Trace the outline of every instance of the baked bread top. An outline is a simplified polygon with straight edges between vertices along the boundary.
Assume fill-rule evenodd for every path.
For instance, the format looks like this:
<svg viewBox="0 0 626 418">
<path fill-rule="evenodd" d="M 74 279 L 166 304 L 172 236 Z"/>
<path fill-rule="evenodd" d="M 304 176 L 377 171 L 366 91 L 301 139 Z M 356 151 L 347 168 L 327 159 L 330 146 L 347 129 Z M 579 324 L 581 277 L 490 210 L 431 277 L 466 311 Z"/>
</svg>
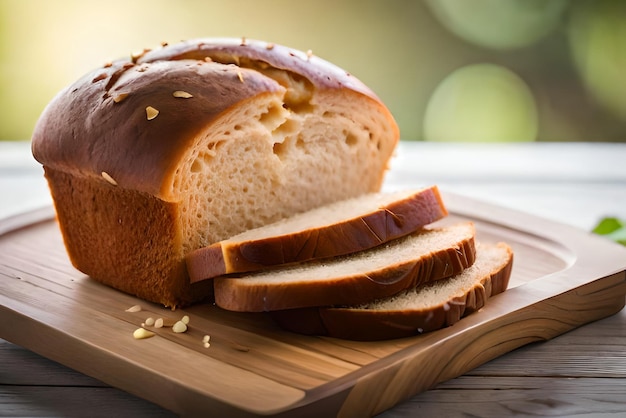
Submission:
<svg viewBox="0 0 626 418">
<path fill-rule="evenodd" d="M 168 201 L 179 199 L 180 190 L 174 183 L 184 174 L 180 168 L 196 149 L 198 135 L 225 111 L 246 100 L 265 93 L 285 94 L 284 106 L 294 109 L 311 106 L 315 90 L 346 90 L 378 103 L 378 97 L 360 81 L 343 70 L 321 58 L 282 46 L 251 40 L 222 38 L 193 40 L 166 46 L 124 59 L 114 61 L 85 75 L 58 94 L 46 108 L 36 126 L 32 138 L 33 155 L 42 164 L 65 171 L 100 177 L 103 172 L 123 187 L 146 192 Z M 381 102 L 377 108 L 395 139 L 384 145 L 390 152 L 399 137 L 398 129 L 389 112 Z M 150 120 L 149 108 L 156 109 L 159 114 Z"/>
</svg>

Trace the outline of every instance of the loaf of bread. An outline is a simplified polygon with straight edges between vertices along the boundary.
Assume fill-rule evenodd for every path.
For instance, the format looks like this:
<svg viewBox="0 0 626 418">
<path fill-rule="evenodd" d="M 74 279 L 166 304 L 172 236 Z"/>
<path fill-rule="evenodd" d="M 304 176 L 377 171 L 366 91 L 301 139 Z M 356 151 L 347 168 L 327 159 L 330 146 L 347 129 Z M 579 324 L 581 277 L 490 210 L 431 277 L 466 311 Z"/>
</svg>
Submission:
<svg viewBox="0 0 626 418">
<path fill-rule="evenodd" d="M 513 265 L 513 253 L 510 247 L 503 243 L 493 245 L 477 243 L 475 264 L 453 277 L 418 286 L 398 293 L 390 297 L 353 307 L 322 307 L 295 309 L 272 312 L 273 318 L 284 328 L 291 331 L 306 334 L 323 335 L 352 340 L 379 340 L 406 337 L 436 330 L 455 324 L 463 317 L 483 307 L 489 298 L 507 289 Z"/>
<path fill-rule="evenodd" d="M 187 267 L 192 283 L 198 281 L 226 274 L 254 271 L 291 263 L 334 257 L 368 249 L 415 231 L 446 216 L 447 212 L 436 185 L 427 188 L 389 193 L 372 193 L 326 205 L 265 226 L 253 229 L 206 247 L 191 252 L 187 257 Z"/>
<path fill-rule="evenodd" d="M 425 283 L 446 278 L 456 274 L 473 264 L 475 257 L 475 227 L 470 221 L 443 227 L 430 227 L 371 249 L 340 257 L 271 269 L 253 273 L 219 277 L 213 279 L 215 286 L 215 301 L 218 306 L 227 310 L 253 312 L 281 310 L 301 307 L 330 306 L 338 304 L 350 305 L 369 302 L 375 299 L 393 295 L 403 290 Z"/>
<path fill-rule="evenodd" d="M 84 76 L 58 94 L 46 108 L 33 131 L 32 154 L 43 165 L 68 253 L 74 266 L 96 280 L 139 297 L 171 307 L 189 304 L 211 295 L 212 281 L 190 284 L 184 258 L 189 252 L 246 231 L 334 201 L 378 191 L 399 135 L 397 125 L 387 108 L 369 88 L 345 71 L 311 54 L 264 42 L 241 39 L 205 39 L 164 46 L 109 63 Z"/>
</svg>

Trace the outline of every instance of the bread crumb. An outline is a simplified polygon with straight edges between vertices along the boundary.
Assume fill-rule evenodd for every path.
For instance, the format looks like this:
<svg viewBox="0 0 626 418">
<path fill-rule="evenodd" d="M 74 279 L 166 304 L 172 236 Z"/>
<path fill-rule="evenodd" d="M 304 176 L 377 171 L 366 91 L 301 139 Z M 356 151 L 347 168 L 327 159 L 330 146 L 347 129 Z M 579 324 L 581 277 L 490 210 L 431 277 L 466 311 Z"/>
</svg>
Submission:
<svg viewBox="0 0 626 418">
<path fill-rule="evenodd" d="M 133 333 L 133 337 L 136 339 L 144 339 L 149 338 L 155 335 L 155 333 L 151 331 L 147 330 L 143 328 L 137 328 Z"/>
<path fill-rule="evenodd" d="M 172 329 L 174 333 L 183 333 L 187 331 L 187 326 L 184 322 L 180 321 L 178 321 L 173 325 Z"/>
</svg>

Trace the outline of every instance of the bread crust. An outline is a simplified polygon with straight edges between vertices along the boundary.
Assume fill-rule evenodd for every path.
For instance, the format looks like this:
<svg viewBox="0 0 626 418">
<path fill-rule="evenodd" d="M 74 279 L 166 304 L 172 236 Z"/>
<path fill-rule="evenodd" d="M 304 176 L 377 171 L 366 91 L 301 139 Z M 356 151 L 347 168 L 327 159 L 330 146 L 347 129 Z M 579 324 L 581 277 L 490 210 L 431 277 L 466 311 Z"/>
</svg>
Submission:
<svg viewBox="0 0 626 418">
<path fill-rule="evenodd" d="M 272 317 L 281 327 L 292 332 L 310 335 L 320 335 L 352 340 L 369 341 L 409 337 L 451 326 L 464 317 L 482 308 L 489 298 L 503 292 L 507 289 L 513 266 L 513 252 L 506 244 L 500 243 L 496 245 L 506 251 L 506 256 L 500 264 L 494 266 L 488 273 L 476 278 L 475 284 L 461 294 L 430 309 L 381 310 L 338 307 L 321 307 L 301 308 L 271 312 Z"/>
<path fill-rule="evenodd" d="M 119 60 L 108 66 L 89 73 L 60 93 L 43 112 L 35 128 L 32 138 L 32 151 L 35 158 L 45 166 L 82 176 L 98 179 L 104 171 L 122 188 L 148 193 L 165 201 L 175 201 L 180 198 L 172 187 L 178 166 L 192 148 L 196 135 L 208 126 L 224 112 L 241 102 L 259 95 L 284 90 L 275 81 L 254 71 L 202 61 L 160 61 L 142 64 Z M 174 91 L 193 91 L 193 100 L 174 97 Z M 158 110 L 158 117 L 148 121 L 146 110 L 149 106 Z M 242 83 L 237 75 L 245 73 L 246 83 Z"/>
<path fill-rule="evenodd" d="M 382 268 L 370 270 L 364 270 L 354 274 L 337 275 L 330 280 L 317 281 L 313 276 L 310 280 L 305 279 L 294 282 L 278 282 L 274 281 L 260 283 L 238 275 L 218 277 L 213 280 L 216 304 L 222 308 L 235 311 L 255 312 L 272 311 L 306 307 L 341 305 L 351 305 L 369 302 L 379 298 L 389 296 L 418 285 L 446 278 L 456 274 L 472 265 L 475 259 L 475 231 L 472 224 L 469 232 L 452 245 L 433 249 L 423 254 L 417 255 L 409 260 L 393 262 Z M 314 272 L 316 261 L 306 264 Z M 343 257 L 338 257 L 332 261 L 340 264 Z"/>
<path fill-rule="evenodd" d="M 188 272 L 192 283 L 226 274 L 254 271 L 268 268 L 274 266 L 339 256 L 368 249 L 406 235 L 445 217 L 447 212 L 437 186 L 432 186 L 420 190 L 399 200 L 386 204 L 371 212 L 360 216 L 344 219 L 338 222 L 298 231 L 254 240 L 239 241 L 227 240 L 194 251 L 186 256 Z"/>
<path fill-rule="evenodd" d="M 346 89 L 360 93 L 376 101 L 380 101 L 379 97 L 361 81 L 343 69 L 315 55 L 310 51 L 306 52 L 297 50 L 281 45 L 253 39 L 237 38 L 214 38 L 212 39 L 192 39 L 162 48 L 149 51 L 138 59 L 138 63 L 151 62 L 165 60 L 169 61 L 190 59 L 203 60 L 208 57 L 212 60 L 221 62 L 230 63 L 240 66 L 244 59 L 266 63 L 271 67 L 289 71 L 297 74 L 309 80 L 317 89 Z"/>
</svg>

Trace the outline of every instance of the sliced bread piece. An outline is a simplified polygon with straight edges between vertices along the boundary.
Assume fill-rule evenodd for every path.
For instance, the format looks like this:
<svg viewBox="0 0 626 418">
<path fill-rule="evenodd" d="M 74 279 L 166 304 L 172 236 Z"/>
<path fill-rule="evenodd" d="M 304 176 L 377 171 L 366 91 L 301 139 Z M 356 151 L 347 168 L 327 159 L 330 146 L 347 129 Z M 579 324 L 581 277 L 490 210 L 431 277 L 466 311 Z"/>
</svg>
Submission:
<svg viewBox="0 0 626 418">
<path fill-rule="evenodd" d="M 391 295 L 420 284 L 449 277 L 458 273 L 472 264 L 475 258 L 475 228 L 472 222 L 465 222 L 449 226 L 437 228 L 425 228 L 409 235 L 371 249 L 345 256 L 299 264 L 243 275 L 218 277 L 214 279 L 215 303 L 226 310 L 255 312 L 279 310 L 303 307 L 360 304 Z"/>
<path fill-rule="evenodd" d="M 247 231 L 233 237 L 193 251 L 186 258 L 188 272 L 192 283 L 230 273 L 255 271 L 283 264 L 344 255 L 368 249 L 413 232 L 446 216 L 447 212 L 437 187 L 433 186 L 424 189 L 386 193 L 373 193 L 323 206 L 268 225 Z"/>
<path fill-rule="evenodd" d="M 513 253 L 510 247 L 502 242 L 496 245 L 478 244 L 476 262 L 467 269 L 455 276 L 402 291 L 395 295 L 374 302 L 347 308 L 305 308 L 272 312 L 272 316 L 281 327 L 294 332 L 313 335 L 323 335 L 352 340 L 378 340 L 405 337 L 432 331 L 452 325 L 465 316 L 483 307 L 488 298 L 506 290 L 512 269 Z"/>
</svg>

